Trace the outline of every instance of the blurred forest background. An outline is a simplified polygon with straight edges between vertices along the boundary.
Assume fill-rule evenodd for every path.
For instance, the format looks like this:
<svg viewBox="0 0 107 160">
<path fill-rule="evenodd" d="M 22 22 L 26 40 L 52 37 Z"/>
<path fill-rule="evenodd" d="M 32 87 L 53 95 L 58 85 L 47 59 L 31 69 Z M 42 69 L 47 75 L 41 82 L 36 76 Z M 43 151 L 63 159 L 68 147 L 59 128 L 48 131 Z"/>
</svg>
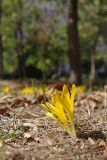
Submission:
<svg viewBox="0 0 107 160">
<path fill-rule="evenodd" d="M 49 80 L 51 79 L 55 80 L 56 79 L 69 79 L 69 82 L 73 83 L 74 82 L 79 84 L 85 81 L 89 81 L 106 82 L 107 76 L 107 0 L 41 0 L 0 0 L 0 77 L 4 79 L 30 78 L 45 79 Z"/>
</svg>

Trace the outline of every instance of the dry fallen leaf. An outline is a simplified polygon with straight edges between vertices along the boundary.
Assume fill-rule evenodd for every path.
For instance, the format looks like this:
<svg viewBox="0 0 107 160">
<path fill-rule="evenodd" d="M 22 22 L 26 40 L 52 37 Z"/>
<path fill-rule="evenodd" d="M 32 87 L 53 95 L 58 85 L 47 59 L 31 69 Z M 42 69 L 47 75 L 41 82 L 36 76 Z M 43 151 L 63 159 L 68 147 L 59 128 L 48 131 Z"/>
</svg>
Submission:
<svg viewBox="0 0 107 160">
<path fill-rule="evenodd" d="M 0 107 L 0 113 L 1 115 L 7 112 L 8 108 L 6 107 Z"/>
<path fill-rule="evenodd" d="M 93 140 L 93 139 L 89 137 L 88 140 L 91 145 L 95 145 L 95 140 Z"/>
<path fill-rule="evenodd" d="M 107 147 L 107 145 L 105 141 L 101 139 L 102 140 L 97 141 L 95 148 L 103 148 L 105 150 Z"/>
<path fill-rule="evenodd" d="M 29 133 L 24 133 L 24 138 L 28 138 L 27 139 L 33 136 Z"/>
<path fill-rule="evenodd" d="M 106 150 L 103 155 L 103 159 L 101 160 L 107 160 L 107 150 Z"/>
<path fill-rule="evenodd" d="M 19 105 L 26 105 L 26 103 L 30 104 L 30 101 L 25 98 L 20 99 L 22 98 L 17 98 L 15 99 L 11 102 L 10 108 L 11 106 L 13 108 Z"/>
</svg>

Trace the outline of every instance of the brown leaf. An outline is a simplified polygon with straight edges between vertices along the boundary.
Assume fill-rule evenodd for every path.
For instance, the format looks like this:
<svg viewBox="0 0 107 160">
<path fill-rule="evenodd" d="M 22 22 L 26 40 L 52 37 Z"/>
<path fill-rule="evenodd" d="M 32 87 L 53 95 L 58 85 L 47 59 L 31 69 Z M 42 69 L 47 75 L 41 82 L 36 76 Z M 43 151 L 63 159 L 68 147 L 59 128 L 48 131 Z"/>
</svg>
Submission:
<svg viewBox="0 0 107 160">
<path fill-rule="evenodd" d="M 47 101 L 47 97 L 44 95 L 40 95 L 40 97 L 39 95 L 33 103 L 34 104 L 42 103 L 43 101 Z"/>
<path fill-rule="evenodd" d="M 51 84 L 47 87 L 50 89 L 54 89 L 52 90 L 58 89 L 56 90 L 62 91 L 64 84 L 65 83 L 54 83 L 56 84 Z"/>
<path fill-rule="evenodd" d="M 104 153 L 103 158 L 102 160 L 107 160 L 107 149 Z"/>
<path fill-rule="evenodd" d="M 31 102 L 26 99 L 27 98 L 20 99 L 22 98 L 17 98 L 13 100 L 10 107 L 14 108 L 15 107 L 19 105 L 24 105 L 25 103 L 29 103 Z"/>
<path fill-rule="evenodd" d="M 96 143 L 96 148 L 102 148 L 106 149 L 107 146 L 104 140 L 101 140 Z"/>
<path fill-rule="evenodd" d="M 1 115 L 7 112 L 8 108 L 6 107 L 0 107 L 0 113 Z"/>
</svg>

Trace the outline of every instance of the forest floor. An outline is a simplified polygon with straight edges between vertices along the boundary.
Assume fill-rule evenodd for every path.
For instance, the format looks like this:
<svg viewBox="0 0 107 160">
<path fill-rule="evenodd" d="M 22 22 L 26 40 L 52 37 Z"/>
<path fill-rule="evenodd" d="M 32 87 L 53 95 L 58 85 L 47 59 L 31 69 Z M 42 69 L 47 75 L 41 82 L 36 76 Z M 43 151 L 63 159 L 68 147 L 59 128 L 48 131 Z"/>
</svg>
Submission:
<svg viewBox="0 0 107 160">
<path fill-rule="evenodd" d="M 77 137 L 76 139 L 72 139 L 58 124 L 45 115 L 45 111 L 41 105 L 44 101 L 47 95 L 39 95 L 38 92 L 35 94 L 23 94 L 19 91 L 29 83 L 25 82 L 0 81 L 0 89 L 7 86 L 9 87 L 9 91 L 5 89 L 0 91 L 0 160 L 107 160 L 107 99 L 106 86 L 100 90 L 94 91 L 88 91 L 80 95 L 76 96 L 75 103 L 75 125 L 76 129 Z"/>
</svg>

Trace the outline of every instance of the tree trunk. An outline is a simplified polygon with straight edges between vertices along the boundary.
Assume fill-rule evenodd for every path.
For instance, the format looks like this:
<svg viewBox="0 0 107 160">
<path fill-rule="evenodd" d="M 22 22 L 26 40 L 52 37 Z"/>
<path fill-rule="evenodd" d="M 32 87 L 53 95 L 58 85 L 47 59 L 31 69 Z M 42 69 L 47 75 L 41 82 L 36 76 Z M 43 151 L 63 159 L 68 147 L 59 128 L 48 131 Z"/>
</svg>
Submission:
<svg viewBox="0 0 107 160">
<path fill-rule="evenodd" d="M 3 47 L 2 34 L 2 0 L 0 0 L 0 77 L 3 77 L 3 69 L 4 71 L 3 66 Z"/>
<path fill-rule="evenodd" d="M 70 0 L 68 11 L 68 53 L 71 69 L 71 71 L 70 82 L 73 83 L 81 84 L 81 72 L 80 67 L 81 69 L 80 61 L 80 57 L 79 42 L 78 27 L 78 0 Z"/>
<path fill-rule="evenodd" d="M 19 0 L 18 3 L 19 7 L 18 5 L 20 12 L 19 19 L 17 20 L 16 25 L 15 38 L 16 42 L 16 46 L 17 60 L 17 68 L 16 73 L 17 71 L 16 75 L 21 78 L 22 77 L 24 77 L 25 73 L 25 69 L 26 59 L 25 54 L 23 52 L 23 37 L 24 39 L 23 34 L 23 21 L 22 14 L 23 8 L 23 4 L 22 0 Z"/>
<path fill-rule="evenodd" d="M 90 69 L 91 67 L 90 76 L 90 80 L 92 86 L 93 84 L 96 79 L 96 49 L 99 38 L 102 33 L 101 29 L 102 31 L 102 26 L 104 26 L 103 22 L 101 21 L 99 21 L 97 25 L 98 25 L 98 30 L 95 36 L 94 36 L 92 48 L 91 59 L 91 65 Z M 99 12 L 98 10 L 99 16 L 103 17 L 102 16 L 103 10 L 104 0 L 99 0 Z"/>
</svg>

